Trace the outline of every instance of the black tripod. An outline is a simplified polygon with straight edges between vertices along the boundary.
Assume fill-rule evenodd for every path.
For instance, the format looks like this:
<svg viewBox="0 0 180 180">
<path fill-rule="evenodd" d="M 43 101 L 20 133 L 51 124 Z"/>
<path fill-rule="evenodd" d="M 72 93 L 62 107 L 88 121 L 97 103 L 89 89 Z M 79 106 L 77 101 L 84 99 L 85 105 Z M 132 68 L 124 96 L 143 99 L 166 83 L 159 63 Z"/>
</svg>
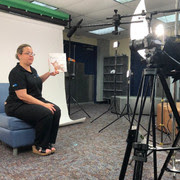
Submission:
<svg viewBox="0 0 180 180">
<path fill-rule="evenodd" d="M 69 115 L 75 114 L 75 113 L 80 111 L 81 109 L 90 119 L 90 116 L 79 104 L 76 99 L 72 96 L 71 89 L 71 80 L 75 78 L 75 59 L 72 59 L 70 58 L 71 54 L 71 37 L 80 25 L 82 22 L 82 20 L 79 21 L 76 26 L 71 27 L 71 16 L 69 16 L 69 29 L 70 29 L 67 35 L 67 36 L 69 39 L 69 46 L 68 50 L 69 50 L 68 66 L 68 70 L 69 84 L 69 96 L 67 100 L 68 104 L 68 111 Z M 71 99 L 75 105 L 76 104 L 79 108 L 80 109 L 72 113 L 70 112 L 71 110 Z M 74 52 L 75 54 L 75 49 Z"/>
<path fill-rule="evenodd" d="M 116 113 L 118 117 L 117 109 L 116 96 L 116 89 L 117 75 L 117 49 L 119 45 L 118 45 L 115 50 L 115 57 L 114 66 L 114 70 L 113 75 L 114 73 L 114 87 L 113 98 L 110 102 L 110 105 L 106 111 L 101 114 L 93 120 L 92 119 L 91 123 L 95 121 L 102 116 L 113 109 L 113 107 L 115 111 L 115 115 Z"/>
<path fill-rule="evenodd" d="M 130 92 L 130 75 L 127 75 L 128 80 L 127 85 L 127 101 L 122 111 L 118 117 L 113 121 L 106 126 L 102 128 L 99 132 L 103 131 L 105 129 L 115 122 L 119 119 L 124 116 L 130 123 L 130 118 L 132 114 L 132 110 L 129 102 Z"/>
<path fill-rule="evenodd" d="M 160 180 L 162 177 L 165 170 L 172 172 L 174 172 L 171 170 L 167 167 L 173 154 L 174 150 L 180 150 L 176 146 L 179 140 L 180 136 L 180 130 L 178 133 L 172 145 L 172 147 L 168 148 L 163 148 L 159 149 L 156 147 L 155 116 L 154 104 L 155 94 L 155 85 L 157 78 L 158 75 L 159 77 L 165 93 L 170 105 L 179 128 L 180 126 L 180 117 L 179 115 L 171 94 L 168 86 L 163 74 L 161 70 L 157 68 L 151 68 L 149 67 L 144 70 L 141 81 L 136 101 L 133 115 L 128 134 L 127 141 L 126 151 L 124 157 L 123 163 L 121 169 L 119 180 L 123 180 L 124 179 L 128 164 L 132 149 L 133 147 L 134 149 L 134 154 L 133 158 L 135 161 L 134 169 L 133 180 L 141 180 L 142 178 L 143 168 L 144 162 L 147 162 L 147 156 L 151 153 L 153 153 L 154 180 Z M 150 115 L 148 125 L 148 131 L 147 138 L 145 143 L 140 142 L 138 138 L 139 134 L 139 129 L 141 122 L 142 115 L 148 92 L 150 88 L 151 102 Z M 157 151 L 166 151 L 169 150 L 169 152 L 158 178 L 157 171 Z M 137 127 L 134 126 L 134 119 L 136 112 L 137 105 L 140 97 L 141 95 L 141 99 L 139 116 L 137 124 Z M 150 131 L 152 128 L 152 141 L 153 143 L 151 148 L 149 145 L 149 141 Z M 148 83 L 146 84 L 146 80 L 148 80 Z M 150 152 L 148 155 L 148 151 L 150 151 Z"/>
<path fill-rule="evenodd" d="M 69 115 L 75 114 L 76 113 L 82 110 L 90 119 L 90 116 L 79 104 L 76 100 L 71 94 L 71 80 L 72 78 L 69 74 L 69 96 L 67 100 L 68 104 L 68 111 Z M 76 112 L 71 113 L 71 101 L 79 107 L 79 110 L 75 111 Z"/>
</svg>

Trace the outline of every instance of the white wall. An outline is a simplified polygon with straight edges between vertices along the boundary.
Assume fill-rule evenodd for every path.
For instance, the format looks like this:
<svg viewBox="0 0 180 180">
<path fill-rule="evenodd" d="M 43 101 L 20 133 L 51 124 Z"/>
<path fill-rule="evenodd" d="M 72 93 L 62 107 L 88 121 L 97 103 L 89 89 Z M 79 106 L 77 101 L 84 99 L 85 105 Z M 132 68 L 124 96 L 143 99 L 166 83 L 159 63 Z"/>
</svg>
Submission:
<svg viewBox="0 0 180 180">
<path fill-rule="evenodd" d="M 15 59 L 15 55 L 17 47 L 21 44 L 26 43 L 31 45 L 35 54 L 36 54 L 34 62 L 32 66 L 37 69 L 39 76 L 48 71 L 48 53 L 59 53 L 63 52 L 63 27 L 56 25 L 35 20 L 6 13 L 0 12 L 0 70 L 0 82 L 8 82 L 8 75 L 11 69 L 15 66 L 18 61 Z M 44 84 L 43 92 L 43 96 L 48 100 L 53 102 L 58 105 L 61 109 L 62 115 L 61 120 L 61 124 L 69 123 L 70 119 L 67 112 L 66 97 L 65 93 L 64 78 L 64 74 L 62 73 L 54 77 L 50 77 Z"/>
</svg>

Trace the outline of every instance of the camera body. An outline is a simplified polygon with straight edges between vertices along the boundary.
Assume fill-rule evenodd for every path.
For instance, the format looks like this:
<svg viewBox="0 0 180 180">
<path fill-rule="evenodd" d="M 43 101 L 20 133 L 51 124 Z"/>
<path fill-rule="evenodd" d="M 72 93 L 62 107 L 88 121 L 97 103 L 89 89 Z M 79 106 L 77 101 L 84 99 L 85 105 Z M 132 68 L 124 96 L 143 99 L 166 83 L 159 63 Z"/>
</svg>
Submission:
<svg viewBox="0 0 180 180">
<path fill-rule="evenodd" d="M 176 36 L 177 37 L 169 37 L 166 39 L 164 47 L 163 46 L 162 42 L 151 34 L 148 34 L 144 39 L 140 40 L 132 40 L 130 44 L 130 48 L 132 51 L 136 51 L 140 50 L 145 49 L 145 58 L 147 65 L 147 67 L 158 68 L 160 68 L 162 72 L 166 75 L 171 75 L 171 71 L 179 72 L 180 70 L 180 64 L 179 66 L 180 60 L 180 37 Z"/>
</svg>

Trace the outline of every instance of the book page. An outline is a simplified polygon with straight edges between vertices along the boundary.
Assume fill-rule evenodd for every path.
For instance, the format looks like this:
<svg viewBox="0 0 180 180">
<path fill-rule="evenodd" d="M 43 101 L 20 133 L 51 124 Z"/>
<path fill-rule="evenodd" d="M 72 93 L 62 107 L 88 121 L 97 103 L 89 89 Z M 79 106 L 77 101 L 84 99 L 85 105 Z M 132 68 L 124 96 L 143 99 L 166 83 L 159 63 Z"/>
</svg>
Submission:
<svg viewBox="0 0 180 180">
<path fill-rule="evenodd" d="M 49 65 L 49 70 L 50 72 L 59 71 L 60 73 L 63 72 L 67 72 L 67 67 L 66 58 L 66 54 L 64 53 L 49 53 L 49 59 L 48 57 Z"/>
</svg>

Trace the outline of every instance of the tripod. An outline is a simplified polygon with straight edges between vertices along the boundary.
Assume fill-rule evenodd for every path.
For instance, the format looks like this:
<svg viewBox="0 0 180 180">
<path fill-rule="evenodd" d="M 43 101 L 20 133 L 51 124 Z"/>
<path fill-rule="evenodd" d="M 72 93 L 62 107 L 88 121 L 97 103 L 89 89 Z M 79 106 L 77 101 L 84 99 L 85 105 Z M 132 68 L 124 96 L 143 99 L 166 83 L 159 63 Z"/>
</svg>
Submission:
<svg viewBox="0 0 180 180">
<path fill-rule="evenodd" d="M 81 109 L 90 119 L 90 116 L 79 104 L 76 100 L 71 94 L 71 80 L 72 78 L 69 74 L 69 96 L 67 100 L 68 104 L 68 111 L 69 115 L 75 114 L 76 113 L 80 111 Z M 76 104 L 79 108 L 80 109 L 72 113 L 71 112 L 71 99 L 75 105 Z"/>
<path fill-rule="evenodd" d="M 108 127 L 115 122 L 120 118 L 124 116 L 130 123 L 130 117 L 132 114 L 132 110 L 129 102 L 130 92 L 130 75 L 131 74 L 127 75 L 128 80 L 127 87 L 127 101 L 122 111 L 119 116 L 120 117 L 118 117 L 113 121 L 99 131 L 100 132 L 104 130 L 104 129 Z M 127 114 L 127 118 L 126 116 Z"/>
<path fill-rule="evenodd" d="M 113 109 L 114 106 L 115 114 L 117 114 L 118 117 L 117 109 L 116 98 L 116 89 L 117 75 L 117 49 L 119 45 L 119 43 L 115 49 L 115 54 L 114 69 L 114 87 L 113 98 L 110 103 L 110 105 L 106 111 L 105 111 L 97 117 L 91 121 L 91 123 L 95 121 L 99 118 L 103 116 L 105 114 Z"/>
<path fill-rule="evenodd" d="M 78 23 L 75 27 L 74 25 L 71 29 L 71 16 L 69 16 L 69 27 L 70 31 L 68 32 L 67 36 L 69 39 L 69 46 L 68 48 L 69 52 L 68 56 L 69 54 L 68 63 L 68 68 L 69 84 L 69 96 L 67 100 L 68 104 L 68 111 L 69 115 L 75 114 L 75 113 L 80 111 L 81 109 L 90 119 L 90 116 L 79 104 L 76 99 L 72 96 L 71 91 L 71 80 L 75 78 L 75 59 L 72 59 L 70 58 L 71 54 L 71 37 L 76 30 L 78 26 L 82 23 L 82 20 L 78 22 Z M 79 110 L 72 113 L 70 112 L 71 110 L 71 99 L 75 105 L 76 104 L 80 109 Z M 75 55 L 75 49 L 74 51 L 74 57 Z"/>
<path fill-rule="evenodd" d="M 133 179 L 136 180 L 141 180 L 142 178 L 143 168 L 144 162 L 147 162 L 147 156 L 151 153 L 153 153 L 154 180 L 159 180 L 161 179 L 163 175 L 165 170 L 172 172 L 174 171 L 172 170 L 171 170 L 167 167 L 173 154 L 174 150 L 179 150 L 180 148 L 176 148 L 176 146 L 179 140 L 180 136 L 180 130 L 178 133 L 172 145 L 172 147 L 168 148 L 158 149 L 156 146 L 155 120 L 154 100 L 155 98 L 155 85 L 157 78 L 158 75 L 172 110 L 175 118 L 179 128 L 180 126 L 180 117 L 179 115 L 171 94 L 166 81 L 162 72 L 161 69 L 156 68 L 152 67 L 149 67 L 144 70 L 140 84 L 136 101 L 133 115 L 128 134 L 127 141 L 126 151 L 124 157 L 123 163 L 121 169 L 119 180 L 123 180 L 127 169 L 128 163 L 132 149 L 133 147 L 134 149 L 134 154 L 133 158 L 135 161 Z M 138 138 L 140 125 L 143 111 L 146 100 L 148 89 L 150 89 L 151 101 L 150 115 L 148 125 L 148 131 L 147 138 L 145 143 L 141 143 Z M 165 161 L 158 178 L 157 171 L 157 151 L 166 151 L 168 150 L 169 151 L 168 155 Z M 134 119 L 136 112 L 137 105 L 140 97 L 141 94 L 141 100 L 139 116 L 138 120 L 137 127 L 134 126 Z M 152 129 L 152 139 L 153 137 L 152 143 L 153 141 L 152 147 L 149 146 L 149 138 L 151 127 Z M 148 81 L 147 85 L 145 84 L 146 78 Z M 148 150 L 151 152 L 148 154 Z"/>
</svg>

